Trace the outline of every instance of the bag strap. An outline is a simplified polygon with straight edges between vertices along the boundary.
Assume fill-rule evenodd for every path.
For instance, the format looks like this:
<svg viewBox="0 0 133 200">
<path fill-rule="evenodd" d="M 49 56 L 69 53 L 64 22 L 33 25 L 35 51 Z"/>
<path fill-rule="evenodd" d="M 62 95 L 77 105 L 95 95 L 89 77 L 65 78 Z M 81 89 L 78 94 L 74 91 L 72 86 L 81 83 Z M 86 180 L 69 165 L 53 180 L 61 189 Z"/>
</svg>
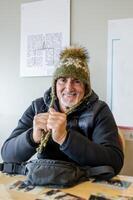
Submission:
<svg viewBox="0 0 133 200">
<path fill-rule="evenodd" d="M 92 167 L 89 169 L 90 173 L 90 177 L 92 177 L 98 179 L 105 179 L 103 180 L 107 179 L 105 180 L 112 178 L 114 175 L 115 177 L 115 174 L 114 169 L 110 166 L 102 165 L 104 166 Z"/>
<path fill-rule="evenodd" d="M 11 163 L 3 162 L 5 163 L 0 163 L 0 171 L 4 172 L 2 173 L 15 174 L 26 175 L 26 164 L 28 163 L 24 162 L 26 163 Z"/>
</svg>

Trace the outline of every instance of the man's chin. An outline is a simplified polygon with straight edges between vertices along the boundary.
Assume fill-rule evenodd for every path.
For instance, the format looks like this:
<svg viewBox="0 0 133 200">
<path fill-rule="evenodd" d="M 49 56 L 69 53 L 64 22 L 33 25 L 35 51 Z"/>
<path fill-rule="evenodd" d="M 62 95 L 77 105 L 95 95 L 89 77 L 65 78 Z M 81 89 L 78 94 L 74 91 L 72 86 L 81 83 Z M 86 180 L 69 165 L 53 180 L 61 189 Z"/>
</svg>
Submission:
<svg viewBox="0 0 133 200">
<path fill-rule="evenodd" d="M 70 108 L 76 105 L 76 103 L 74 102 L 72 103 L 66 103 L 62 105 L 66 108 Z"/>
</svg>

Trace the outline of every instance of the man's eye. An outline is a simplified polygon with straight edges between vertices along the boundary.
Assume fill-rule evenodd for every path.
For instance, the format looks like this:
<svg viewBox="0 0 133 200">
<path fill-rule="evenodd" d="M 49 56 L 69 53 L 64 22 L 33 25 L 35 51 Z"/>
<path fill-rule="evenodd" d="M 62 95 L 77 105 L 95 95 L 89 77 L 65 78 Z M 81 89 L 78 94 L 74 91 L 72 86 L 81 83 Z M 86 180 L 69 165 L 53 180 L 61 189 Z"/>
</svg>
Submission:
<svg viewBox="0 0 133 200">
<path fill-rule="evenodd" d="M 58 83 L 65 83 L 66 81 L 66 79 L 65 78 L 61 78 L 57 80 L 60 82 Z"/>
<path fill-rule="evenodd" d="M 77 79 L 74 81 L 76 84 L 80 84 L 81 82 L 81 81 Z"/>
</svg>

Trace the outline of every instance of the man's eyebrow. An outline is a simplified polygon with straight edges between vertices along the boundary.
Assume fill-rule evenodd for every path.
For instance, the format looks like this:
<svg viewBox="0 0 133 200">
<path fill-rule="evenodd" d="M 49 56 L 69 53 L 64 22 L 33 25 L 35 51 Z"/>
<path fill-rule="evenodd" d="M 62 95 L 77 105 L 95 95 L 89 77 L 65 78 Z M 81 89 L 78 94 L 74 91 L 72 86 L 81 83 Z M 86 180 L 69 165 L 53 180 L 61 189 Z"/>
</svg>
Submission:
<svg viewBox="0 0 133 200">
<path fill-rule="evenodd" d="M 60 77 L 59 79 L 63 78 L 66 79 L 68 77 Z"/>
</svg>

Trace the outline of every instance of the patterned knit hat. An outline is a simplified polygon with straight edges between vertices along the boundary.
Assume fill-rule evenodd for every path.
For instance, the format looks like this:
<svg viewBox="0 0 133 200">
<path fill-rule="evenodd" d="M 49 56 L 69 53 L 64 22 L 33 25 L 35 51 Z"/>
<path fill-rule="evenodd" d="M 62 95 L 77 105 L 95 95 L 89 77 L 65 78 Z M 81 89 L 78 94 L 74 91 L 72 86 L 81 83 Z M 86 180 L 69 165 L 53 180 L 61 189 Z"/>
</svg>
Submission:
<svg viewBox="0 0 133 200">
<path fill-rule="evenodd" d="M 70 77 L 75 78 L 81 81 L 85 84 L 85 96 L 87 96 L 91 93 L 90 74 L 88 67 L 88 60 L 89 58 L 87 50 L 83 47 L 76 47 L 70 46 L 72 47 L 65 48 L 65 49 L 61 51 L 59 60 L 60 60 L 55 71 L 53 75 L 52 92 L 52 99 L 55 99 L 56 97 L 56 92 L 55 87 L 57 79 L 61 78 L 62 77 Z M 52 104 L 53 100 L 51 103 Z"/>
</svg>

